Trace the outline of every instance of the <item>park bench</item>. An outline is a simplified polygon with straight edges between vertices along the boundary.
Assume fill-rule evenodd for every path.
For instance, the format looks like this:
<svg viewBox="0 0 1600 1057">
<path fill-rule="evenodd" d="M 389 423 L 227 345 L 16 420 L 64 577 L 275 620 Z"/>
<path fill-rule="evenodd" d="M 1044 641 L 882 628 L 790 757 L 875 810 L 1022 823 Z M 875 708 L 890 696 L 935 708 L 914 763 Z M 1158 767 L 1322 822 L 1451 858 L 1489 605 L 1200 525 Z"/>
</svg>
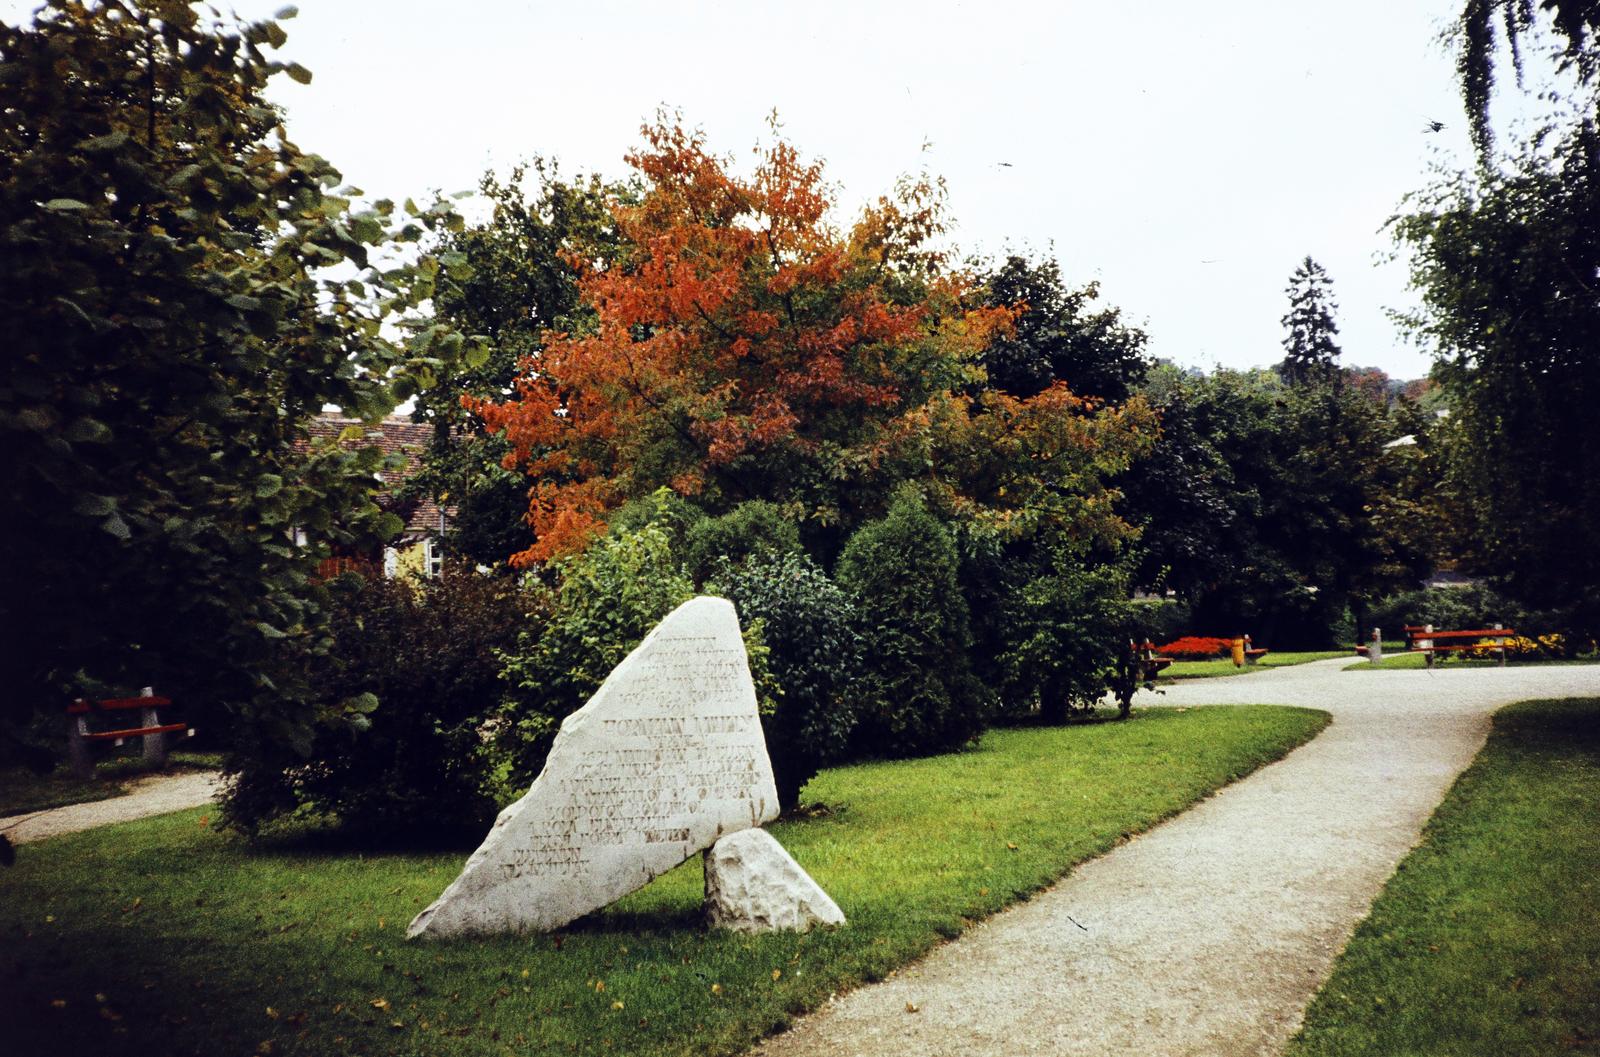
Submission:
<svg viewBox="0 0 1600 1057">
<path fill-rule="evenodd" d="M 183 732 L 188 736 L 194 736 L 195 730 L 183 722 L 160 722 L 160 709 L 172 707 L 171 699 L 154 695 L 152 687 L 145 687 L 139 697 L 90 700 L 76 699 L 67 709 L 69 734 L 68 739 L 69 761 L 75 776 L 86 779 L 92 777 L 93 771 L 90 749 L 91 744 L 108 741 L 117 746 L 134 737 L 143 737 L 143 760 L 159 766 L 167 761 L 168 735 Z M 96 731 L 90 729 L 89 716 L 101 712 L 120 712 L 139 708 L 141 715 L 139 726 Z"/>
<path fill-rule="evenodd" d="M 1141 670 L 1143 677 L 1153 678 L 1173 663 L 1173 659 L 1160 656 L 1156 651 L 1156 645 L 1147 638 L 1141 645 L 1130 639 L 1129 648 Z"/>
<path fill-rule="evenodd" d="M 1255 665 L 1261 657 L 1265 656 L 1270 652 L 1265 648 L 1253 648 L 1251 636 L 1245 634 L 1242 641 L 1243 648 L 1242 652 L 1243 664 Z M 1240 666 L 1236 660 L 1236 667 Z"/>
<path fill-rule="evenodd" d="M 1450 630 L 1438 631 L 1427 625 L 1417 628 L 1408 627 L 1408 651 L 1425 653 L 1427 666 L 1432 667 L 1437 654 L 1480 649 L 1484 639 L 1494 640 L 1498 648 L 1498 660 L 1501 667 L 1506 665 L 1506 642 L 1516 637 L 1516 630 L 1504 628 L 1498 625 L 1489 629 Z M 1445 644 L 1438 643 L 1440 639 L 1447 640 Z"/>
</svg>

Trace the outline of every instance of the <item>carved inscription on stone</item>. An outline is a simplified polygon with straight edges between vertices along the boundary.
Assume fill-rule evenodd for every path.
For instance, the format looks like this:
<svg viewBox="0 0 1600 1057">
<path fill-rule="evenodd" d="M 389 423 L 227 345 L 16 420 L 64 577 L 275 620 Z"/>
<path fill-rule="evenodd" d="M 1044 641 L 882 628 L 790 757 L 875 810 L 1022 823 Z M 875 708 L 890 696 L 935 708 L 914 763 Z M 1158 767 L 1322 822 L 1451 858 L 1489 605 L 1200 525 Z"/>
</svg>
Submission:
<svg viewBox="0 0 1600 1057">
<path fill-rule="evenodd" d="M 413 922 L 408 934 L 438 936 L 548 930 L 606 905 L 711 844 L 723 834 L 757 826 L 777 815 L 776 794 L 737 618 L 728 601 L 701 596 L 677 608 L 616 668 L 590 702 L 564 722 L 544 768 L 526 796 L 504 811 L 459 878 Z"/>
</svg>

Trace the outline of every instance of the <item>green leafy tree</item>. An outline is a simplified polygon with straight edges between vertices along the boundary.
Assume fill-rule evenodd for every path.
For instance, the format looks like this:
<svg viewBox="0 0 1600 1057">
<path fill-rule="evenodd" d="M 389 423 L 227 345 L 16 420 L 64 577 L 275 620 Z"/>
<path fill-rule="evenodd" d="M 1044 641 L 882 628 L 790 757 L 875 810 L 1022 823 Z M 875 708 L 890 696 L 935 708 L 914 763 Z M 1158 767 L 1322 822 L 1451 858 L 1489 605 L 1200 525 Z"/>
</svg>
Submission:
<svg viewBox="0 0 1600 1057">
<path fill-rule="evenodd" d="M 1044 549 L 1005 602 L 1005 646 L 1000 661 L 1004 697 L 1014 709 L 1019 702 L 1035 707 L 1043 722 L 1058 724 L 1093 710 L 1108 690 L 1114 689 L 1132 630 L 1126 569 L 1113 563 L 1088 564 L 1074 549 L 1058 545 Z"/>
<path fill-rule="evenodd" d="M 261 92 L 276 73 L 306 82 L 309 71 L 267 57 L 286 37 L 276 22 L 214 26 L 186 2 L 83 4 L 57 0 L 26 26 L 0 25 L 0 343 L 0 494 L 16 516 L 4 519 L 0 544 L 13 558 L 0 573 L 0 614 L 8 631 L 8 719 L 55 708 L 73 695 L 154 684 L 187 705 L 190 717 L 244 743 L 264 739 L 307 747 L 317 718 L 363 724 L 370 701 L 319 702 L 296 658 L 326 647 L 326 593 L 313 574 L 330 549 L 381 539 L 399 527 L 373 500 L 382 455 L 353 429 L 344 444 L 314 445 L 305 425 L 325 404 L 374 422 L 455 360 L 477 355 L 467 341 L 443 326 L 420 327 L 404 345 L 387 328 L 450 281 L 439 261 L 404 250 L 453 219 L 447 209 L 360 203 L 327 161 L 296 149 Z"/>
<path fill-rule="evenodd" d="M 1519 82 L 1523 74 L 1525 45 L 1535 36 L 1537 25 L 1534 0 L 1465 0 L 1458 25 L 1459 39 L 1457 70 L 1473 143 L 1482 159 L 1489 159 L 1495 142 L 1489 112 L 1496 82 L 1495 59 L 1498 38 L 1503 34 Z M 1549 16 L 1544 25 L 1560 38 L 1559 68 L 1574 73 L 1583 89 L 1592 89 L 1600 66 L 1600 53 L 1595 48 L 1600 29 L 1600 5 L 1591 0 L 1539 0 L 1538 9 Z"/>
<path fill-rule="evenodd" d="M 1341 351 L 1335 340 L 1338 328 L 1334 318 L 1336 307 L 1331 295 L 1331 280 L 1321 265 L 1308 255 L 1293 273 L 1286 291 L 1291 307 L 1281 321 L 1287 332 L 1283 341 L 1286 355 L 1276 369 L 1284 380 L 1295 385 L 1326 384 L 1336 381 L 1339 376 L 1336 363 Z"/>
<path fill-rule="evenodd" d="M 1209 377 L 1186 377 L 1169 372 L 1149 395 L 1163 411 L 1163 435 L 1152 456 L 1126 479 L 1130 516 L 1143 527 L 1140 582 L 1174 588 L 1193 605 L 1195 630 L 1215 634 L 1250 633 L 1265 646 L 1325 645 L 1343 635 L 1344 611 L 1413 581 L 1425 571 L 1426 560 L 1403 531 L 1402 503 L 1409 478 L 1406 460 L 1384 446 L 1405 430 L 1386 408 L 1353 387 L 1285 386 L 1267 371 L 1250 374 L 1219 370 Z"/>
<path fill-rule="evenodd" d="M 1412 283 L 1422 293 L 1423 310 L 1411 321 L 1417 336 L 1436 356 L 1434 374 L 1451 405 L 1448 484 L 1470 513 L 1480 571 L 1499 577 L 1507 594 L 1530 610 L 1563 610 L 1567 630 L 1591 637 L 1600 627 L 1600 447 L 1595 444 L 1594 410 L 1600 400 L 1600 304 L 1593 281 L 1600 272 L 1600 135 L 1584 127 L 1551 148 L 1530 148 L 1508 169 L 1457 174 L 1413 199 L 1415 211 L 1397 221 L 1395 235 L 1412 253 Z"/>
<path fill-rule="evenodd" d="M 597 176 L 563 179 L 556 162 L 537 157 L 501 178 L 491 171 L 483 176 L 478 189 L 493 209 L 486 221 L 443 233 L 437 251 L 441 257 L 466 266 L 461 281 L 440 289 L 434 303 L 436 319 L 467 334 L 481 335 L 490 350 L 486 360 L 474 366 L 459 364 L 439 386 L 418 395 L 413 418 L 434 425 L 434 441 L 423 458 L 423 470 L 407 483 L 407 493 L 430 498 L 458 509 L 446 537 L 447 547 L 477 563 L 496 567 L 533 540 L 526 522 L 529 483 L 526 476 L 501 465 L 510 449 L 502 435 L 485 433 L 481 420 L 462 407 L 461 395 L 492 399 L 509 390 L 523 362 L 541 351 L 546 332 L 582 332 L 593 326 L 593 311 L 579 299 L 577 261 L 616 264 L 623 255 L 611 205 L 633 201 L 639 193 L 635 186 L 604 182 Z"/>
<path fill-rule="evenodd" d="M 1014 333 L 995 338 L 981 355 L 989 386 L 1020 398 L 1032 397 L 1058 382 L 1065 382 L 1074 394 L 1120 403 L 1142 382 L 1148 369 L 1145 332 L 1123 322 L 1119 308 L 1093 309 L 1100 295 L 1097 282 L 1072 291 L 1065 288 L 1055 259 L 1035 263 L 1014 255 L 976 279 L 984 304 L 993 307 L 1025 306 L 1016 321 Z"/>
</svg>

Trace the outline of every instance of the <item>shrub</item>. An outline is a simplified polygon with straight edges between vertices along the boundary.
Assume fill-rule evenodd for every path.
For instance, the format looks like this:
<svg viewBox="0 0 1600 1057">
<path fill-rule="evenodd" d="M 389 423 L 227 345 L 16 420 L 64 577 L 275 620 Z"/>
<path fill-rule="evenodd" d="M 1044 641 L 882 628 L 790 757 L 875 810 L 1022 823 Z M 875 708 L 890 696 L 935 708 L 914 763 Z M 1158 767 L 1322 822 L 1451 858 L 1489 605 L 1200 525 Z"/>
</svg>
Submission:
<svg viewBox="0 0 1600 1057">
<path fill-rule="evenodd" d="M 668 488 L 663 487 L 650 494 L 627 502 L 611 513 L 607 519 L 608 535 L 621 536 L 636 532 L 652 524 L 665 533 L 671 553 L 680 563 L 687 552 L 687 540 L 694 527 L 705 520 L 707 516 L 701 508 Z"/>
<path fill-rule="evenodd" d="M 1398 638 L 1404 626 L 1421 626 L 1432 624 L 1436 630 L 1464 630 L 1487 627 L 1496 622 L 1518 627 L 1525 615 L 1520 608 L 1486 585 L 1474 584 L 1469 586 L 1424 588 L 1390 596 L 1366 612 L 1361 637 L 1365 639 L 1374 625 L 1382 629 L 1387 637 Z"/>
<path fill-rule="evenodd" d="M 981 732 L 991 710 L 991 697 L 972 674 L 968 651 L 972 639 L 967 606 L 958 585 L 956 550 L 948 529 L 928 511 L 915 490 L 902 489 L 885 517 L 862 526 L 847 542 L 836 571 L 838 582 L 857 597 L 868 659 L 863 677 L 860 719 L 852 744 L 858 752 L 882 756 L 913 756 L 958 747 Z"/>
<path fill-rule="evenodd" d="M 236 748 L 226 764 L 233 778 L 222 803 L 225 821 L 248 832 L 294 812 L 326 815 L 366 837 L 393 838 L 409 832 L 444 836 L 483 832 L 493 819 L 504 791 L 503 776 L 485 742 L 485 727 L 501 697 L 499 649 L 511 645 L 519 630 L 542 618 L 539 598 L 512 581 L 452 569 L 438 580 L 372 579 L 346 573 L 331 585 L 333 648 L 326 658 L 307 658 L 308 670 L 326 708 L 356 698 L 364 712 L 355 726 L 320 726 L 304 757 L 286 748 L 279 738 Z"/>
<path fill-rule="evenodd" d="M 843 758 L 856 723 L 855 692 L 864 651 L 853 600 L 804 554 L 769 550 L 753 554 L 740 565 L 723 558 L 712 590 L 733 600 L 743 622 L 761 621 L 772 674 L 781 691 L 774 710 L 762 719 L 782 809 L 796 808 L 802 787 L 824 766 Z"/>
<path fill-rule="evenodd" d="M 1184 636 L 1174 641 L 1158 647 L 1156 652 L 1163 656 L 1177 660 L 1208 660 L 1230 655 L 1232 647 L 1232 638 L 1193 636 Z"/>
<path fill-rule="evenodd" d="M 718 561 L 725 558 L 736 565 L 754 555 L 765 553 L 798 553 L 802 550 L 798 528 L 776 504 L 762 500 L 754 500 L 740 504 L 724 515 L 699 521 L 689 528 L 686 537 L 687 564 L 696 584 L 703 583 L 716 571 Z"/>
<path fill-rule="evenodd" d="M 1011 702 L 1023 701 L 1046 722 L 1057 723 L 1092 710 L 1122 675 L 1132 628 L 1125 574 L 1116 566 L 1085 568 L 1067 554 L 1057 554 L 1014 592 L 1006 604 L 1006 648 L 1000 665 Z"/>
</svg>

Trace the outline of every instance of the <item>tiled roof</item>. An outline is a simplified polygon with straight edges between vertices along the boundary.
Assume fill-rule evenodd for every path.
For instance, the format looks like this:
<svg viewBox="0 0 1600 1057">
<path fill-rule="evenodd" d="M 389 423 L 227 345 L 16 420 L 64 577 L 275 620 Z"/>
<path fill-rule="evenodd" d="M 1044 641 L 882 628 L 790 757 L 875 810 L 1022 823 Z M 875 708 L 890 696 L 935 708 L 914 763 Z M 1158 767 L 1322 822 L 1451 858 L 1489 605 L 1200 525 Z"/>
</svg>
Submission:
<svg viewBox="0 0 1600 1057">
<path fill-rule="evenodd" d="M 406 462 L 400 471 L 383 471 L 389 495 L 421 468 L 421 454 L 433 440 L 433 426 L 396 417 L 388 418 L 377 424 L 365 426 L 360 420 L 324 411 L 309 424 L 309 433 L 316 438 L 336 438 L 349 426 L 364 426 L 366 433 L 362 440 L 350 442 L 354 448 L 376 444 L 386 455 L 399 454 Z M 457 509 L 453 505 L 441 508 L 430 499 L 402 503 L 395 501 L 382 504 L 407 520 L 401 538 L 409 540 L 438 535 L 446 522 L 454 518 Z"/>
</svg>

